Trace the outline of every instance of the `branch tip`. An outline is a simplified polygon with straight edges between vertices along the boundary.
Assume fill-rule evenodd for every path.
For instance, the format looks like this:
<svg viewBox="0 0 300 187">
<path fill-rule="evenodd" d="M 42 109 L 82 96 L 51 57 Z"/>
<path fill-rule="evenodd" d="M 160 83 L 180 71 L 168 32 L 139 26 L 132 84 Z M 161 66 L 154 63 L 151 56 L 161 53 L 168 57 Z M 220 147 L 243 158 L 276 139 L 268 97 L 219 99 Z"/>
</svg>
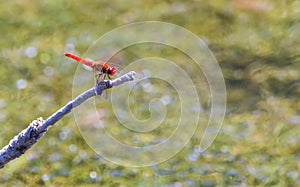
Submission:
<svg viewBox="0 0 300 187">
<path fill-rule="evenodd" d="M 27 128 L 23 130 L 9 142 L 9 144 L 4 147 L 0 150 L 0 169 L 4 167 L 6 163 L 20 156 L 24 153 L 42 137 L 46 133 L 48 129 L 58 121 L 65 115 L 69 113 L 74 108 L 78 106 L 91 97 L 97 95 L 101 95 L 103 91 L 112 87 L 117 86 L 126 82 L 134 80 L 136 73 L 132 71 L 116 79 L 111 81 L 109 80 L 103 81 L 98 84 L 93 88 L 83 93 L 68 103 L 63 107 L 57 111 L 47 119 L 43 120 L 41 117 L 31 122 Z"/>
</svg>

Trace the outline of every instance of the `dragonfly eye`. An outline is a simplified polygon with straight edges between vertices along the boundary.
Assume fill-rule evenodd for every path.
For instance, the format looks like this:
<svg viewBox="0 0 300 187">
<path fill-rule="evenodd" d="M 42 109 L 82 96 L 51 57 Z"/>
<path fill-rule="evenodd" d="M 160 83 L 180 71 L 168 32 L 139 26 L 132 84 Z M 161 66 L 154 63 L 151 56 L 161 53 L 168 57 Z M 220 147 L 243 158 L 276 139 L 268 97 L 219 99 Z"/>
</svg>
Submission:
<svg viewBox="0 0 300 187">
<path fill-rule="evenodd" d="M 108 73 L 109 75 L 113 75 L 117 72 L 116 71 L 115 67 L 109 67 L 108 69 Z"/>
</svg>

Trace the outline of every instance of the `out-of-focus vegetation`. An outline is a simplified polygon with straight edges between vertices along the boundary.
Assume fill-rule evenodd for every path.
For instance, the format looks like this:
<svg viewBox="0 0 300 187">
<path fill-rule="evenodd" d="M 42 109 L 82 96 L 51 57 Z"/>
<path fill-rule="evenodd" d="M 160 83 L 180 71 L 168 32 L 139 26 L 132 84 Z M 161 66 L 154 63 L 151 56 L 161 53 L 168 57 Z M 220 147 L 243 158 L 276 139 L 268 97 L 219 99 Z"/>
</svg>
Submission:
<svg viewBox="0 0 300 187">
<path fill-rule="evenodd" d="M 249 1 L 245 0 L 181 1 L 55 1 L 26 1 L 2 1 L 0 8 L 0 130 L 0 147 L 6 145 L 11 138 L 23 129 L 34 119 L 40 116 L 46 118 L 71 99 L 72 82 L 76 64 L 67 62 L 63 55 L 67 44 L 73 44 L 81 54 L 101 35 L 119 26 L 136 21 L 152 20 L 169 22 L 182 26 L 204 39 L 216 57 L 222 69 L 226 83 L 228 98 L 227 113 L 221 131 L 215 141 L 206 152 L 200 154 L 195 147 L 201 141 L 196 137 L 178 154 L 166 162 L 152 167 L 142 168 L 129 168 L 115 165 L 98 156 L 83 140 L 76 126 L 72 115 L 66 116 L 55 126 L 32 148 L 23 156 L 13 161 L 0 170 L 0 184 L 7 186 L 38 186 L 42 185 L 59 186 L 197 186 L 300 186 L 300 180 L 300 51 L 300 2 L 296 0 L 284 0 L 280 1 L 262 0 Z"/>
</svg>

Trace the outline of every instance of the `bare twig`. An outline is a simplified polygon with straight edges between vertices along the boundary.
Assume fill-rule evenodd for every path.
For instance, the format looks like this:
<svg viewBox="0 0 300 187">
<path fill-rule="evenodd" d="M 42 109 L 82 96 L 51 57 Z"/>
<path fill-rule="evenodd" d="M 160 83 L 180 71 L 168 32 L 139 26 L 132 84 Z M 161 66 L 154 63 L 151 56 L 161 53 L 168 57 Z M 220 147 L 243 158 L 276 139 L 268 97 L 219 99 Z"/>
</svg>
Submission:
<svg viewBox="0 0 300 187">
<path fill-rule="evenodd" d="M 76 107 L 91 97 L 102 94 L 102 91 L 124 83 L 128 81 L 132 81 L 134 78 L 135 72 L 132 71 L 112 81 L 105 81 L 101 82 L 93 88 L 83 93 L 68 103 L 63 107 L 56 112 L 46 120 L 39 118 L 31 123 L 27 128 L 22 131 L 9 142 L 9 144 L 4 147 L 0 150 L 0 169 L 4 167 L 5 164 L 14 159 L 22 155 L 33 145 L 46 133 L 48 129 L 58 121 L 65 115 L 69 113 L 72 109 Z"/>
</svg>

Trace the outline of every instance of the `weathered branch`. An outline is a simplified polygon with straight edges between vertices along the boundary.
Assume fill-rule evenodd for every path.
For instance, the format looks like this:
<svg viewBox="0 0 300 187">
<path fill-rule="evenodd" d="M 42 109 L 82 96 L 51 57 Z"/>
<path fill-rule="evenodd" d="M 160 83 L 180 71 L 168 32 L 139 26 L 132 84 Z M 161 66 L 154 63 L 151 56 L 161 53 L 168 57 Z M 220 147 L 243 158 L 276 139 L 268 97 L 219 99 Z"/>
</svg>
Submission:
<svg viewBox="0 0 300 187">
<path fill-rule="evenodd" d="M 56 112 L 46 120 L 39 118 L 31 123 L 27 128 L 22 131 L 9 142 L 9 144 L 4 147 L 0 150 L 0 169 L 4 167 L 5 164 L 14 159 L 22 155 L 33 145 L 46 133 L 48 129 L 58 121 L 65 115 L 69 113 L 72 109 L 76 107 L 91 97 L 97 95 L 101 95 L 104 90 L 117 86 L 124 83 L 128 81 L 132 81 L 134 78 L 135 72 L 132 71 L 112 81 L 105 81 L 101 82 L 91 89 L 83 93 L 68 103 L 63 107 Z"/>
</svg>

